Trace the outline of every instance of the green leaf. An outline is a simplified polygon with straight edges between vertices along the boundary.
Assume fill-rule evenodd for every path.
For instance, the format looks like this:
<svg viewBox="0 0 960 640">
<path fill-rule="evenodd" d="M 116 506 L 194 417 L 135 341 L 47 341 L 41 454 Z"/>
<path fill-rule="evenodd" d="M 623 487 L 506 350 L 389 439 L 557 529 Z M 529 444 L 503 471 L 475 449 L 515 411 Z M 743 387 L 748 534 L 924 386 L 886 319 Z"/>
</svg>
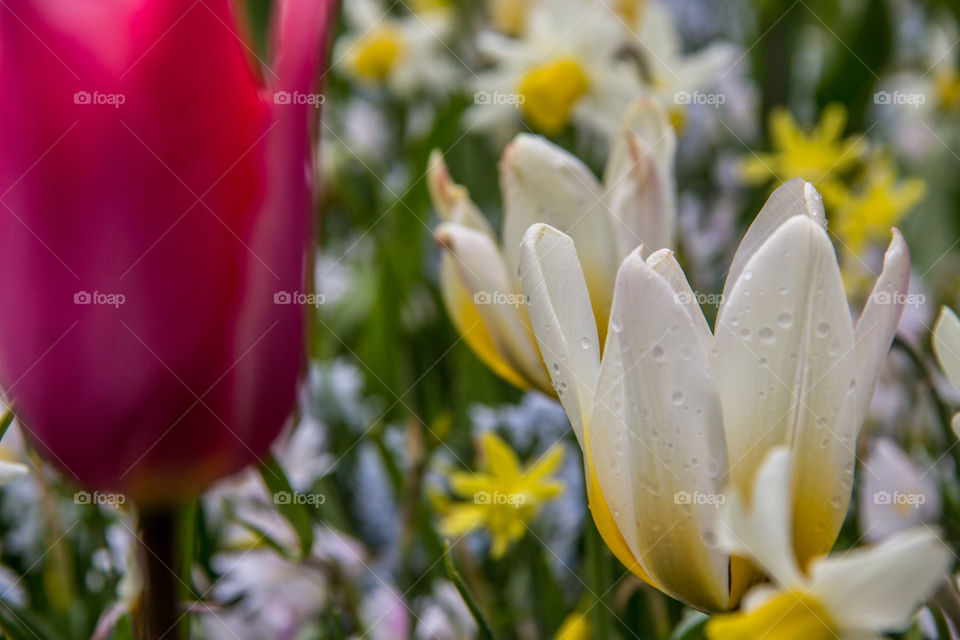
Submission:
<svg viewBox="0 0 960 640">
<path fill-rule="evenodd" d="M 496 640 L 493 632 L 484 614 L 470 592 L 459 573 L 455 568 L 449 547 L 449 542 L 445 542 L 444 549 L 444 560 L 446 572 L 448 577 L 454 584 L 474 618 L 478 627 L 478 637 L 484 640 Z"/>
<path fill-rule="evenodd" d="M 272 455 L 268 455 L 263 459 L 258 467 L 261 477 L 272 496 L 278 510 L 287 520 L 298 536 L 300 544 L 301 557 L 305 557 L 309 555 L 313 546 L 314 534 L 309 506 L 294 499 L 296 494 L 283 469 Z"/>
<path fill-rule="evenodd" d="M 3 437 L 15 418 L 15 415 L 12 410 L 11 407 L 7 407 L 5 411 L 0 415 L 0 440 Z"/>
</svg>

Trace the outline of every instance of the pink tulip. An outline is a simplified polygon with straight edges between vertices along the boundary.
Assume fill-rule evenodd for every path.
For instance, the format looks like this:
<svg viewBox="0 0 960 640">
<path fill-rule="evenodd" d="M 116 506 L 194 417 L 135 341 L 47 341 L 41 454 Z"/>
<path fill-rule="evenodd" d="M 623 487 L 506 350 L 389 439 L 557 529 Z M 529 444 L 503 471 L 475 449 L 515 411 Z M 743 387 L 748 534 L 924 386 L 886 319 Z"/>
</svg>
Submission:
<svg viewBox="0 0 960 640">
<path fill-rule="evenodd" d="M 303 291 L 312 206 L 312 143 L 320 99 L 314 93 L 334 8 L 334 0 L 277 0 L 270 58 L 264 63 L 238 28 L 238 16 L 227 0 L 5 0 L 0 11 L 0 217 L 0 382 L 28 434 L 41 452 L 83 486 L 124 493 L 144 502 L 163 502 L 185 497 L 263 455 L 292 410 L 303 350 L 304 308 L 281 293 Z"/>
</svg>

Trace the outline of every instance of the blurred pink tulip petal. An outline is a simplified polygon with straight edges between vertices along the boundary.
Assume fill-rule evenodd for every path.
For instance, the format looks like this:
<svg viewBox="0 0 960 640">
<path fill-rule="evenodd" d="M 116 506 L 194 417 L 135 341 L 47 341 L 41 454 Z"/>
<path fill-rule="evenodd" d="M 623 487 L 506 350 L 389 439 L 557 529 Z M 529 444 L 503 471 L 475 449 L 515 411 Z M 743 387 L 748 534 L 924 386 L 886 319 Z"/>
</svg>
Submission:
<svg viewBox="0 0 960 640">
<path fill-rule="evenodd" d="M 83 485 L 127 492 L 144 501 L 177 499 L 253 461 L 266 450 L 292 409 L 302 353 L 303 306 L 275 303 L 275 293 L 302 291 L 312 209 L 311 151 L 318 100 L 284 100 L 282 96 L 313 97 L 335 4 L 333 0 L 282 0 L 275 5 L 272 59 L 263 63 L 238 31 L 236 17 L 228 0 L 124 0 L 120 2 L 57 0 L 11 0 L 0 7 L 0 81 L 7 97 L 0 105 L 0 287 L 4 302 L 0 320 L 0 382 L 39 449 Z"/>
</svg>

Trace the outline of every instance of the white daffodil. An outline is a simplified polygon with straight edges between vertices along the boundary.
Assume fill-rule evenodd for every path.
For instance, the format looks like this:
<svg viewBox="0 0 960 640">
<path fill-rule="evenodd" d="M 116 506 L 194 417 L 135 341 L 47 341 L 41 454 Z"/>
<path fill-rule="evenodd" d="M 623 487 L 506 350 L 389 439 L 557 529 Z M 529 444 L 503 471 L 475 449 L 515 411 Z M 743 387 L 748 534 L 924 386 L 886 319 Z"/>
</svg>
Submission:
<svg viewBox="0 0 960 640">
<path fill-rule="evenodd" d="M 960 321 L 954 311 L 944 306 L 941 312 L 933 331 L 933 345 L 936 356 L 946 376 L 954 386 L 960 389 Z M 960 439 L 960 411 L 953 416 L 952 423 L 952 429 L 955 435 Z"/>
<path fill-rule="evenodd" d="M 525 300 L 517 276 L 522 233 L 534 222 L 548 222 L 577 238 L 595 313 L 601 326 L 606 328 L 617 267 L 625 255 L 642 243 L 651 247 L 672 246 L 674 224 L 675 192 L 673 165 L 676 141 L 664 110 L 653 100 L 639 100 L 628 109 L 601 183 L 578 158 L 539 137 L 522 133 L 508 146 L 500 162 L 500 176 L 504 202 L 501 249 L 491 227 L 463 187 L 454 183 L 438 152 L 432 156 L 427 178 L 435 207 L 443 221 L 434 235 L 444 250 L 440 276 L 443 297 L 452 321 L 470 346 L 488 367 L 515 386 L 554 393 L 529 324 Z"/>
<path fill-rule="evenodd" d="M 478 41 L 479 50 L 492 62 L 492 67 L 480 73 L 474 84 L 475 105 L 468 111 L 467 118 L 472 125 L 498 129 L 516 130 L 522 119 L 535 131 L 555 136 L 572 121 L 608 138 L 614 135 L 620 116 L 631 100 L 643 94 L 639 73 L 635 64 L 619 55 L 625 36 L 625 25 L 602 4 L 577 0 L 552 0 L 538 3 L 525 16 L 525 25 L 519 37 L 515 38 L 491 31 L 482 33 Z"/>
<path fill-rule="evenodd" d="M 752 485 L 752 505 L 748 508 L 740 492 L 731 492 L 721 510 L 719 537 L 722 547 L 731 553 L 749 559 L 763 570 L 774 582 L 754 587 L 745 597 L 740 611 L 715 617 L 707 623 L 706 634 L 709 640 L 795 640 L 863 640 L 876 639 L 879 632 L 904 630 L 908 625 L 914 612 L 940 582 L 950 563 L 950 552 L 929 529 L 919 528 L 901 532 L 874 546 L 814 558 L 808 563 L 798 562 L 792 541 L 797 523 L 791 523 L 791 456 L 787 447 L 777 447 L 770 453 L 760 468 Z"/>
<path fill-rule="evenodd" d="M 615 0 L 614 7 L 628 25 L 631 38 L 628 44 L 638 58 L 646 90 L 659 98 L 670 113 L 675 123 L 682 124 L 687 105 L 696 104 L 718 106 L 726 102 L 726 96 L 714 93 L 703 93 L 704 90 L 717 83 L 719 77 L 735 61 L 736 51 L 735 46 L 724 42 L 712 44 L 692 53 L 685 53 L 674 19 L 668 7 L 658 0 Z"/>
<path fill-rule="evenodd" d="M 802 562 L 831 548 L 849 505 L 857 434 L 901 314 L 909 273 L 909 253 L 896 229 L 870 302 L 854 326 L 843 288 L 836 254 L 826 232 L 822 200 L 812 185 L 796 178 L 775 191 L 745 235 L 729 270 L 715 329 L 712 333 L 679 264 L 669 250 L 659 250 L 645 259 L 642 249 L 631 253 L 619 268 L 603 353 L 585 274 L 573 238 L 546 224 L 533 225 L 523 237 L 520 272 L 532 326 L 552 381 L 582 447 L 592 514 L 605 540 L 621 561 L 657 588 L 700 609 L 718 611 L 735 605 L 752 576 L 749 564 L 731 560 L 715 543 L 714 518 L 720 490 L 729 482 L 744 494 L 766 453 L 777 445 L 791 444 L 795 458 L 793 503 L 796 553 Z"/>
<path fill-rule="evenodd" d="M 890 438 L 879 438 L 871 443 L 869 453 L 864 463 L 863 479 L 859 487 L 859 511 L 861 531 L 866 539 L 872 541 L 884 539 L 896 533 L 937 519 L 940 515 L 941 505 L 940 493 L 932 477 L 919 469 L 899 446 Z"/>
<path fill-rule="evenodd" d="M 460 72 L 444 42 L 452 27 L 452 13 L 448 8 L 440 7 L 418 11 L 410 10 L 407 15 L 397 16 L 392 13 L 389 5 L 376 0 L 351 0 L 342 4 L 348 31 L 338 40 L 334 55 L 334 66 L 361 83 L 373 86 L 385 86 L 399 95 L 407 95 L 419 91 L 442 93 L 450 91 L 459 81 Z"/>
</svg>

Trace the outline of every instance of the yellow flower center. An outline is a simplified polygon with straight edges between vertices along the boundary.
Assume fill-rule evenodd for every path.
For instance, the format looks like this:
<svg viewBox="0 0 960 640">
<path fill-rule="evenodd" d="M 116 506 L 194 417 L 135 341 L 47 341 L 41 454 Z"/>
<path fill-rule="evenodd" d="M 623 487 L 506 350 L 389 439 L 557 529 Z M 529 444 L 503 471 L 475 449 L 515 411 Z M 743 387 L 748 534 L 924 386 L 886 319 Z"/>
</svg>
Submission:
<svg viewBox="0 0 960 640">
<path fill-rule="evenodd" d="M 947 111 L 953 110 L 960 105 L 960 75 L 952 69 L 936 73 L 935 80 L 935 85 L 937 96 L 938 105 L 942 110 Z"/>
<path fill-rule="evenodd" d="M 531 2 L 530 0 L 488 0 L 488 6 L 491 20 L 495 29 L 500 32 L 509 35 L 519 35 L 524 29 Z"/>
<path fill-rule="evenodd" d="M 786 591 L 775 596 L 750 613 L 738 612 L 716 616 L 707 623 L 706 634 L 709 640 L 756 640 L 761 637 L 765 640 L 834 640 L 840 635 L 823 606 L 808 594 L 796 591 Z"/>
<path fill-rule="evenodd" d="M 522 109 L 525 117 L 536 128 L 549 135 L 557 134 L 568 124 L 571 112 L 579 99 L 587 92 L 590 86 L 590 80 L 580 63 L 572 58 L 561 58 L 551 62 L 534 67 L 523 76 L 519 82 L 518 91 L 523 98 Z"/>
<path fill-rule="evenodd" d="M 394 28 L 390 26 L 382 26 L 368 32 L 355 43 L 352 61 L 353 72 L 360 78 L 365 80 L 379 82 L 386 79 L 403 53 L 404 46 L 400 33 Z"/>
</svg>

